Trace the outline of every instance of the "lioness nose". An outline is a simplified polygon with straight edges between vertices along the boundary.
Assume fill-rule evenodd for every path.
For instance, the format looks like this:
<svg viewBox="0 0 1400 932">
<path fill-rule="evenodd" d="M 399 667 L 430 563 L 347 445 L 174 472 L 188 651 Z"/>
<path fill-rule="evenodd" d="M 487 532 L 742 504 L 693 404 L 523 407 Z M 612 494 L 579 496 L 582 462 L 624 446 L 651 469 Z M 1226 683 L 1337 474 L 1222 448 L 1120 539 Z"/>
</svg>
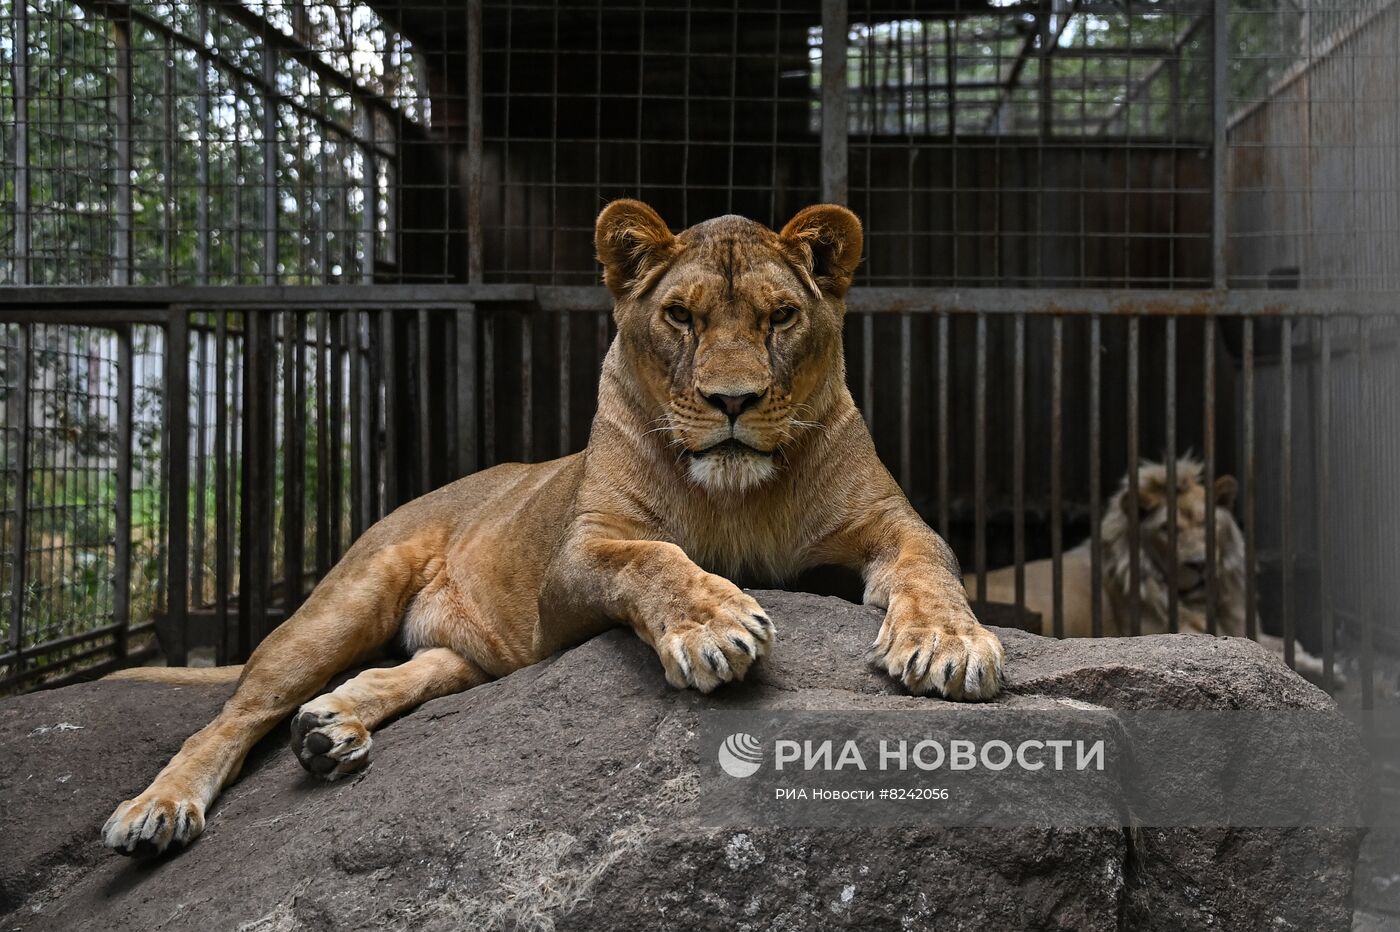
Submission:
<svg viewBox="0 0 1400 932">
<path fill-rule="evenodd" d="M 745 411 L 757 404 L 762 397 L 762 393 L 729 394 L 717 393 L 702 393 L 703 397 L 713 406 L 723 412 L 732 420 L 736 419 Z"/>
</svg>

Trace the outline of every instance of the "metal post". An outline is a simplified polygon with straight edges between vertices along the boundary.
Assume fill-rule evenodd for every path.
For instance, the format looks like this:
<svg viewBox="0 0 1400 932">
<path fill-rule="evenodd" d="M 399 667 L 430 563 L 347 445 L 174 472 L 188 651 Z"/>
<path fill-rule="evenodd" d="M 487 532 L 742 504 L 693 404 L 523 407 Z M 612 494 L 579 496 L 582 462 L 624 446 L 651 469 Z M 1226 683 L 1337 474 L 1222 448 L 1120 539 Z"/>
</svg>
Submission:
<svg viewBox="0 0 1400 932">
<path fill-rule="evenodd" d="M 115 239 L 113 245 L 114 268 L 113 285 L 130 285 L 132 280 L 132 210 L 131 170 L 132 160 L 131 117 L 131 58 L 129 13 L 119 12 L 112 20 L 113 37 L 116 56 L 114 79 L 116 85 L 114 102 L 115 114 L 115 151 L 113 180 L 115 193 L 114 218 Z"/>
<path fill-rule="evenodd" d="M 31 276 L 30 262 L 31 220 L 29 165 L 28 102 L 29 82 L 28 59 L 28 3 L 21 2 L 13 6 L 15 41 L 13 52 L 12 73 L 15 160 L 14 177 L 14 252 L 13 283 L 18 284 L 29 284 Z"/>
<path fill-rule="evenodd" d="M 14 553 L 11 577 L 11 610 L 9 648 L 14 657 L 12 668 L 14 676 L 23 670 L 24 619 L 27 587 L 29 502 L 29 458 L 32 426 L 30 386 L 32 365 L 33 324 L 26 323 L 19 328 L 17 376 L 14 381 L 19 418 L 15 466 L 15 520 Z"/>
<path fill-rule="evenodd" d="M 481 229 L 482 160 L 483 150 L 482 87 L 482 0 L 468 0 L 466 15 L 467 41 L 466 54 L 467 108 L 467 233 L 468 281 L 474 284 L 482 281 L 483 259 Z"/>
<path fill-rule="evenodd" d="M 828 203 L 844 204 L 847 200 L 848 172 L 848 148 L 847 30 L 848 13 L 846 0 L 822 0 L 822 58 L 821 71 L 822 93 L 822 200 Z"/>
<path fill-rule="evenodd" d="M 1215 402 L 1216 385 L 1215 372 L 1216 320 L 1208 317 L 1205 321 L 1203 364 L 1203 430 L 1203 470 L 1205 523 L 1206 597 L 1205 619 L 1207 632 L 1213 635 L 1217 633 L 1217 623 L 1215 599 L 1218 587 L 1216 559 L 1217 545 L 1216 535 Z"/>
<path fill-rule="evenodd" d="M 165 375 L 166 386 L 165 411 L 168 444 L 169 494 L 168 568 L 166 608 L 175 635 L 167 655 L 171 666 L 186 666 L 188 661 L 189 476 L 188 311 L 177 308 L 171 312 L 166 332 Z"/>
<path fill-rule="evenodd" d="M 1168 539 L 1167 595 L 1168 599 L 1168 632 L 1177 633 L 1179 625 L 1178 586 L 1179 572 L 1178 559 L 1177 490 L 1177 412 L 1176 399 L 1177 377 L 1177 317 L 1167 317 L 1165 324 L 1165 396 L 1166 414 L 1165 437 L 1166 504 L 1166 520 Z"/>
<path fill-rule="evenodd" d="M 263 111 L 263 209 L 264 231 L 263 256 L 263 282 L 274 286 L 278 280 L 278 212 L 277 169 L 279 157 L 277 143 L 278 127 L 277 104 L 270 90 L 262 93 Z M 269 89 L 277 88 L 278 54 L 270 41 L 265 38 L 262 46 L 264 86 Z"/>
<path fill-rule="evenodd" d="M 479 285 L 483 277 L 483 255 L 481 206 L 483 161 L 482 72 L 482 0 L 468 0 L 466 15 L 467 39 L 466 55 L 467 107 L 467 160 L 466 173 L 468 282 Z M 461 476 L 478 469 L 479 444 L 477 416 L 477 333 L 475 305 L 465 304 L 455 314 L 455 353 L 457 468 Z"/>
<path fill-rule="evenodd" d="M 1130 557 L 1129 564 L 1128 622 L 1127 633 L 1134 636 L 1141 634 L 1141 565 L 1140 505 L 1139 500 L 1140 437 L 1139 421 L 1140 357 L 1140 319 L 1135 316 L 1128 321 L 1127 399 L 1128 413 L 1127 445 L 1128 471 L 1127 496 L 1127 513 Z"/>
<path fill-rule="evenodd" d="M 216 662 L 220 664 L 228 663 L 229 652 L 227 615 L 230 580 L 232 526 L 229 499 L 229 409 L 228 386 L 229 380 L 227 311 L 217 311 L 215 337 L 215 370 L 216 376 L 214 453 L 215 461 L 215 609 L 217 620 L 218 641 L 216 645 Z"/>
<path fill-rule="evenodd" d="M 1213 286 L 1218 289 L 1224 289 L 1227 283 L 1226 206 L 1228 119 L 1228 0 L 1217 0 L 1213 3 L 1212 80 L 1213 110 L 1212 165 L 1212 274 Z"/>
<path fill-rule="evenodd" d="M 1089 512 L 1091 539 L 1090 565 L 1091 617 L 1091 630 L 1094 637 L 1101 637 L 1103 633 L 1102 575 L 1103 570 L 1101 521 L 1102 471 L 1101 455 L 1102 443 L 1101 359 L 1102 355 L 1101 316 L 1095 315 L 1090 318 L 1089 377 Z"/>
<path fill-rule="evenodd" d="M 210 245 L 209 187 L 210 181 L 209 158 L 209 103 L 208 66 L 202 58 L 196 58 L 199 69 L 197 87 L 197 109 L 199 152 L 197 185 L 198 195 L 196 208 L 198 232 L 196 256 L 198 283 L 208 284 L 210 265 L 209 249 Z M 208 10 L 205 2 L 198 2 L 198 25 L 201 42 L 208 33 Z M 222 368 L 219 372 L 222 379 Z"/>
<path fill-rule="evenodd" d="M 304 452 L 306 431 L 304 362 L 305 330 L 304 311 L 285 311 L 280 314 L 283 328 L 283 371 L 282 376 L 283 426 L 283 602 L 285 615 L 289 617 L 299 606 L 302 594 L 305 539 L 304 485 L 305 479 Z"/>
<path fill-rule="evenodd" d="M 132 455 L 134 384 L 132 335 L 130 325 L 124 325 L 117 330 L 117 435 L 113 586 L 113 623 L 118 626 L 115 635 L 115 652 L 118 660 L 124 659 L 128 652 L 128 633 L 130 625 L 133 459 Z"/>
<path fill-rule="evenodd" d="M 1059 638 L 1064 636 L 1063 565 L 1063 471 L 1062 467 L 1063 441 L 1063 395 L 1064 317 L 1056 315 L 1052 320 L 1051 428 L 1050 463 L 1051 513 L 1050 521 L 1052 564 L 1052 636 Z"/>
</svg>

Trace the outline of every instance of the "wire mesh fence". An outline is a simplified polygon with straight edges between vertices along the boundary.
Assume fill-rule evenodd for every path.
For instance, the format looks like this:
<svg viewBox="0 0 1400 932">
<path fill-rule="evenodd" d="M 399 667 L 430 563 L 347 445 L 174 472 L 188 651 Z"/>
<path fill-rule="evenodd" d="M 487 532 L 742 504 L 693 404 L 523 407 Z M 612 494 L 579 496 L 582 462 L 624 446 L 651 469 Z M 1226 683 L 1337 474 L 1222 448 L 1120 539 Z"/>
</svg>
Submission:
<svg viewBox="0 0 1400 932">
<path fill-rule="evenodd" d="M 361 529 L 401 501 L 478 467 L 574 452 L 586 441 L 597 371 L 612 333 L 590 241 L 594 215 L 613 196 L 644 198 L 676 228 L 731 211 L 775 225 L 820 199 L 848 202 L 867 224 L 867 254 L 846 326 L 848 379 L 883 457 L 923 514 L 951 539 L 975 587 L 987 570 L 1062 555 L 1086 538 L 1101 569 L 1099 527 L 1114 490 L 1145 461 L 1199 455 L 1207 479 L 1236 475 L 1257 622 L 1344 666 L 1372 701 L 1376 658 L 1395 650 L 1397 505 L 1385 476 L 1393 449 L 1400 105 L 1400 11 L 1391 0 L 1038 0 L 784 1 L 744 4 L 697 0 L 282 2 L 7 2 L 0 2 L 0 275 L 5 340 L 5 494 L 29 486 L 5 528 L 8 685 L 31 686 L 60 667 L 37 648 L 74 632 L 153 625 L 176 663 L 200 646 L 236 660 L 290 610 Z M 47 408 L 82 409 L 98 436 L 120 433 L 123 371 L 131 381 L 129 470 Z M 130 534 L 99 532 L 127 507 Z"/>
</svg>

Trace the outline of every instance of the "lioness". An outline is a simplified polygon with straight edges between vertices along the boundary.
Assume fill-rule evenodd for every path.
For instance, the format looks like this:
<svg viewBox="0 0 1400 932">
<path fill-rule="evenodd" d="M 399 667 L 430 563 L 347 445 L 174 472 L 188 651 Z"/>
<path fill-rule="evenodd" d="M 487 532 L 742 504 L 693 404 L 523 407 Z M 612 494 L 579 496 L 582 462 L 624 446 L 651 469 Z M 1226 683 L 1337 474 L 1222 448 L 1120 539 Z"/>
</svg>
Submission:
<svg viewBox="0 0 1400 932">
<path fill-rule="evenodd" d="M 1207 634 L 1206 490 L 1200 461 L 1188 457 L 1177 460 L 1177 557 L 1178 631 L 1196 634 Z M 1142 634 L 1161 634 L 1169 631 L 1168 583 L 1172 553 L 1167 518 L 1167 477 L 1165 465 L 1148 461 L 1140 466 L 1138 501 L 1140 537 L 1139 564 L 1139 599 Z M 1227 475 L 1215 479 L 1215 610 L 1217 634 L 1239 637 L 1247 635 L 1245 596 L 1245 549 L 1243 535 L 1231 512 L 1237 491 L 1236 479 Z M 1101 518 L 1102 599 L 1103 635 L 1120 636 L 1129 634 L 1132 554 L 1129 537 L 1129 494 L 1126 474 Z M 1063 555 L 1064 634 L 1069 637 L 1092 637 L 1091 543 L 1086 541 Z M 1040 614 L 1048 634 L 1053 616 L 1053 561 L 1041 560 L 1025 565 L 1026 608 Z M 1010 603 L 1015 601 L 1014 566 L 988 573 L 986 599 Z M 1295 643 L 1295 664 L 1298 672 L 1317 682 L 1323 677 L 1322 661 Z M 1258 641 L 1282 657 L 1282 639 L 1259 632 Z M 975 593 L 975 580 L 967 580 L 968 592 Z"/>
<path fill-rule="evenodd" d="M 458 481 L 401 507 L 365 533 L 295 614 L 263 641 L 243 667 L 236 692 L 213 722 L 191 737 L 143 794 L 118 806 L 101 831 L 106 845 L 122 853 L 151 854 L 192 841 L 202 830 L 207 809 L 257 740 L 292 711 L 292 747 L 304 768 L 331 780 L 366 766 L 375 727 L 418 704 L 505 675 L 619 624 L 629 625 L 658 655 L 669 683 L 706 692 L 742 677 L 773 645 L 776 631 L 762 607 L 721 573 L 777 582 L 809 566 L 838 563 L 863 572 L 866 603 L 888 608 L 869 658 L 913 693 L 972 700 L 994 697 L 1002 686 L 1003 647 L 972 615 L 951 550 L 918 516 L 882 464 L 845 384 L 842 336 L 844 298 L 862 254 L 861 222 L 845 208 L 822 204 L 801 210 L 779 233 L 739 216 L 721 216 L 674 235 L 650 206 L 622 199 L 607 205 L 596 221 L 595 244 L 614 303 L 618 334 L 605 358 L 590 442 L 582 453 L 538 465 L 500 465 Z M 329 693 L 315 696 L 333 675 L 373 657 L 391 645 L 412 656 L 398 667 L 369 669 Z"/>
</svg>

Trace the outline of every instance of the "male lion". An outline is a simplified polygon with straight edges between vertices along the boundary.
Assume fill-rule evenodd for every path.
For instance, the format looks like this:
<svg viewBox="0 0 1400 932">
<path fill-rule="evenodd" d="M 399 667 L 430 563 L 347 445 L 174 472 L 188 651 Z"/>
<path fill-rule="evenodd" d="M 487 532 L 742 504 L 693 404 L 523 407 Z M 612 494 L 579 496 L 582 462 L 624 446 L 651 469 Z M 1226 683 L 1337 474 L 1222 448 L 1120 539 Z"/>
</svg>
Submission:
<svg viewBox="0 0 1400 932">
<path fill-rule="evenodd" d="M 1184 633 L 1207 634 L 1206 494 L 1200 461 L 1185 457 L 1177 461 L 1177 565 L 1178 629 Z M 1146 461 L 1139 469 L 1139 599 L 1142 634 L 1161 634 L 1169 631 L 1168 579 L 1170 574 L 1171 548 L 1167 518 L 1167 478 L 1165 465 Z M 1215 612 L 1218 634 L 1239 637 L 1247 635 L 1245 597 L 1245 551 L 1243 535 L 1231 512 L 1238 486 L 1233 476 L 1219 476 L 1215 482 Z M 1102 605 L 1103 635 L 1120 637 L 1129 633 L 1132 554 L 1129 537 L 1129 496 L 1126 475 L 1101 518 Z M 1091 545 L 1088 540 L 1063 555 L 1064 634 L 1069 637 L 1092 637 Z M 1040 614 L 1047 630 L 1053 617 L 1053 561 L 1041 560 L 1025 565 L 1026 608 Z M 1009 603 L 1015 602 L 1014 566 L 988 573 L 986 599 Z M 1322 680 L 1323 662 L 1295 644 L 1295 662 L 1298 672 L 1315 681 Z M 1282 657 L 1283 641 L 1261 631 L 1257 639 Z M 967 580 L 968 593 L 975 592 L 975 580 Z"/>
<path fill-rule="evenodd" d="M 618 624 L 628 624 L 658 655 L 670 684 L 705 691 L 741 678 L 774 644 L 774 627 L 760 604 L 719 573 L 779 581 L 813 565 L 840 564 L 863 571 L 866 602 L 888 608 L 869 657 L 913 693 L 979 701 L 997 695 L 1002 683 L 1003 647 L 970 611 L 951 550 L 918 516 L 881 463 L 846 386 L 841 335 L 845 295 L 862 252 L 861 222 L 845 208 L 821 204 L 801 210 L 779 233 L 735 215 L 700 223 L 675 237 L 651 207 L 622 199 L 606 206 L 596 222 L 596 246 L 619 330 L 603 364 L 596 417 L 584 452 L 546 463 L 501 465 L 458 481 L 399 508 L 364 534 L 294 615 L 264 640 L 243 667 L 236 692 L 213 722 L 194 735 L 141 795 L 118 806 L 101 831 L 105 845 L 124 853 L 154 854 L 197 837 L 211 801 L 236 776 L 249 747 L 292 711 L 292 748 L 306 769 L 330 780 L 366 766 L 373 728 L 418 704 L 505 675 Z M 412 656 L 398 667 L 369 669 L 325 695 L 316 696 L 331 677 L 392 647 Z"/>
</svg>

